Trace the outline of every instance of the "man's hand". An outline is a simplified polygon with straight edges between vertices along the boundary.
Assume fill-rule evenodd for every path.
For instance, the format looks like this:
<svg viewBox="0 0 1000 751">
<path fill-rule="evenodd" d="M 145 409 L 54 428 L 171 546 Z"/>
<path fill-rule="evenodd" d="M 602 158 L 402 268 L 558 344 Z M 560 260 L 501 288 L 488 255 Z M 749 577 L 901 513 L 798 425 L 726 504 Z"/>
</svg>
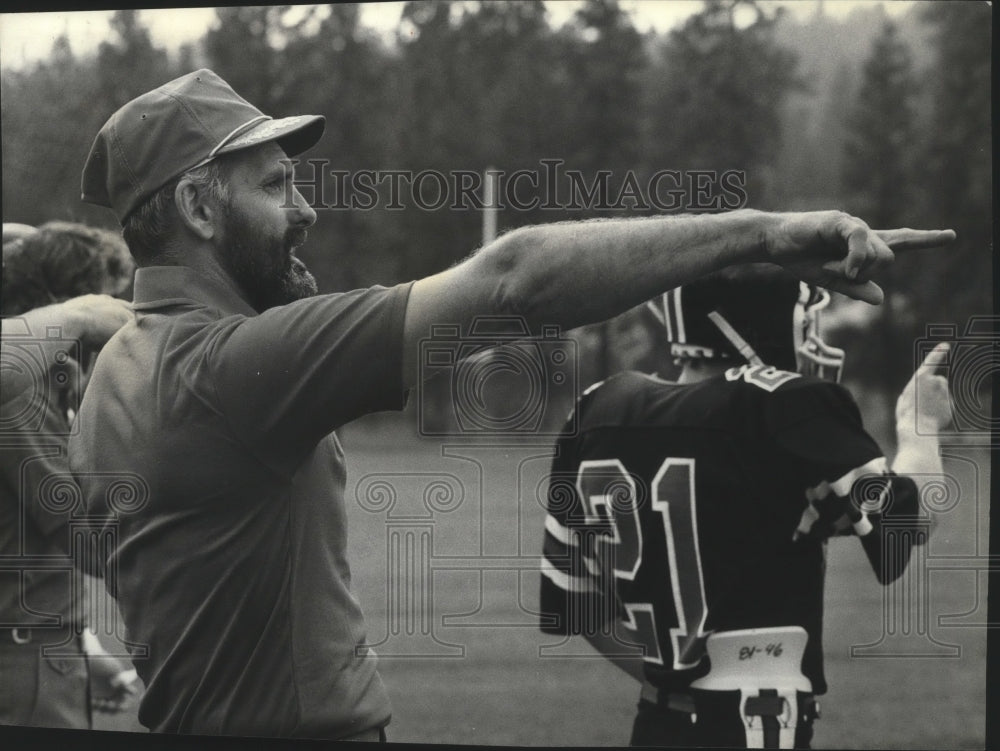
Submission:
<svg viewBox="0 0 1000 751">
<path fill-rule="evenodd" d="M 139 692 L 139 680 L 135 670 L 130 669 L 107 676 L 97 676 L 97 671 L 93 671 L 94 681 L 91 702 L 93 709 L 107 713 L 119 713 L 125 711 L 130 705 Z M 98 659 L 91 662 L 92 671 L 95 664 L 102 663 L 105 659 Z"/>
<path fill-rule="evenodd" d="M 29 336 L 38 339 L 44 338 L 48 327 L 60 327 L 62 338 L 78 340 L 87 348 L 99 349 L 126 323 L 135 318 L 131 305 L 128 301 L 101 294 L 88 294 L 28 311 L 21 315 L 4 319 L 3 329 L 4 337 Z"/>
<path fill-rule="evenodd" d="M 949 424 L 952 418 L 952 406 L 946 377 L 937 373 L 938 368 L 946 362 L 949 349 L 949 343 L 939 343 L 927 356 L 902 391 L 897 401 L 895 413 L 898 433 L 901 439 L 905 436 L 914 435 L 935 435 Z"/>
<path fill-rule="evenodd" d="M 953 230 L 916 230 L 908 229 L 872 230 L 860 219 L 838 211 L 776 214 L 776 224 L 765 231 L 763 243 L 768 260 L 783 266 L 803 280 L 872 304 L 880 304 L 884 297 L 882 290 L 871 278 L 875 273 L 889 265 L 894 260 L 894 252 L 942 246 L 950 243 L 956 238 Z"/>
<path fill-rule="evenodd" d="M 37 386 L 37 375 L 32 369 L 17 366 L 16 349 L 26 341 L 31 347 L 40 347 L 43 361 L 38 364 L 46 370 L 58 365 L 65 369 L 75 370 L 88 364 L 88 353 L 96 352 L 126 323 L 135 317 L 129 302 L 108 296 L 95 294 L 82 296 L 59 303 L 30 310 L 22 315 L 3 319 L 2 332 L 4 359 L 2 370 L 3 378 L 2 398 L 4 405 Z M 59 327 L 63 339 L 80 341 L 84 363 L 64 362 L 59 357 L 65 345 L 58 339 L 46 339 L 46 332 L 49 327 Z M 67 384 L 85 385 L 85 378 L 70 374 L 65 380 Z M 76 402 L 76 395 L 61 387 L 68 405 Z"/>
<path fill-rule="evenodd" d="M 950 423 L 952 416 L 951 401 L 946 377 L 937 373 L 939 367 L 945 364 L 950 346 L 946 343 L 939 343 L 926 357 L 902 391 L 898 399 L 895 412 L 898 449 L 891 468 L 898 474 L 910 476 L 917 485 L 918 498 L 923 498 L 929 487 L 940 484 L 945 478 L 939 447 L 939 432 Z M 932 528 L 936 525 L 938 516 L 930 514 Z"/>
<path fill-rule="evenodd" d="M 124 711 L 139 692 L 140 682 L 135 670 L 117 658 L 108 654 L 94 633 L 88 628 L 83 631 L 84 649 L 88 657 L 88 663 L 91 680 L 91 705 L 95 710 L 108 713 L 118 713 Z"/>
<path fill-rule="evenodd" d="M 62 303 L 62 312 L 66 318 L 64 336 L 80 340 L 84 345 L 94 349 L 99 349 L 124 325 L 135 317 L 130 303 L 107 295 L 90 294 L 74 298 Z"/>
</svg>

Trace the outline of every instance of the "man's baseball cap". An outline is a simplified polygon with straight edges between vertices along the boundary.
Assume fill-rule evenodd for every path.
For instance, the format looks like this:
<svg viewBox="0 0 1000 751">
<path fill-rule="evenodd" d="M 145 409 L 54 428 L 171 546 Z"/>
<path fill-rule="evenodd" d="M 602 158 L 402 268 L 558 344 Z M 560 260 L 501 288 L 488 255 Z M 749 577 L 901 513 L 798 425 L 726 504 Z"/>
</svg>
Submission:
<svg viewBox="0 0 1000 751">
<path fill-rule="evenodd" d="M 122 224 L 131 211 L 172 179 L 223 154 L 276 140 L 290 158 L 312 147 L 322 135 L 326 118 L 315 115 L 301 115 L 274 120 L 242 98 L 220 77 L 211 70 L 201 69 L 180 77 L 134 99 L 116 111 L 100 130 L 91 148 L 82 175 L 82 200 L 112 209 Z"/>
</svg>

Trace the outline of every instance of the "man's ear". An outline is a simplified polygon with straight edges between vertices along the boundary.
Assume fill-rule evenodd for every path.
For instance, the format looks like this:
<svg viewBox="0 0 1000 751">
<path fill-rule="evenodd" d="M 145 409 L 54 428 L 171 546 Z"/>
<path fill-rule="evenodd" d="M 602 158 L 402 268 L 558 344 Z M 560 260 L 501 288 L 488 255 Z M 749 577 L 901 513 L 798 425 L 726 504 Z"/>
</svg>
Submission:
<svg viewBox="0 0 1000 751">
<path fill-rule="evenodd" d="M 174 192 L 174 203 L 181 221 L 190 231 L 203 240 L 209 240 L 216 236 L 220 229 L 221 214 L 220 207 L 208 196 L 207 191 L 201 189 L 189 179 L 185 177 L 178 182 Z"/>
</svg>

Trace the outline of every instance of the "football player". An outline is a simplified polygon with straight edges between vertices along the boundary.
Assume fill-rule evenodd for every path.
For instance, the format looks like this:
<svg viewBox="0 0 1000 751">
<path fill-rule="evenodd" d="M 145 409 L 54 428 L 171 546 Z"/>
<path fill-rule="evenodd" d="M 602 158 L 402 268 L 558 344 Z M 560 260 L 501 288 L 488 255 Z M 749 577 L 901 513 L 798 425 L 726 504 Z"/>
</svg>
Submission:
<svg viewBox="0 0 1000 751">
<path fill-rule="evenodd" d="M 826 540 L 833 535 L 856 535 L 879 581 L 886 584 L 901 576 L 913 546 L 926 540 L 929 519 L 920 511 L 917 481 L 942 472 L 935 432 L 951 418 L 947 382 L 933 370 L 944 359 L 947 345 L 938 345 L 901 394 L 896 411 L 899 450 L 892 466 L 864 428 L 857 404 L 838 382 L 844 351 L 828 346 L 819 336 L 819 311 L 830 301 L 827 291 L 799 282 L 775 266 L 751 265 L 728 269 L 669 292 L 649 304 L 663 324 L 681 371 L 676 383 L 636 372 L 622 372 L 588 389 L 578 401 L 576 417 L 558 441 L 548 492 L 541 591 L 543 632 L 580 635 L 643 684 L 631 745 L 714 746 L 808 748 L 817 711 L 814 697 L 826 691 L 821 647 Z"/>
</svg>

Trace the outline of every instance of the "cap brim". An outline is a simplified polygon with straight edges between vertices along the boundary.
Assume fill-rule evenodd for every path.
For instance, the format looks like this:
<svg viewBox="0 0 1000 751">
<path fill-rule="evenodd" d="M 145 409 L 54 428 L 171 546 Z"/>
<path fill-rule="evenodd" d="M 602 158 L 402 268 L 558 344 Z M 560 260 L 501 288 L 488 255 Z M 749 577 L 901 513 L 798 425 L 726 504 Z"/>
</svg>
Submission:
<svg viewBox="0 0 1000 751">
<path fill-rule="evenodd" d="M 264 121 L 233 139 L 218 150 L 218 154 L 228 153 L 269 142 L 276 141 L 289 157 L 302 153 L 316 144 L 323 134 L 325 127 L 325 117 L 316 115 L 302 115 Z"/>
</svg>

